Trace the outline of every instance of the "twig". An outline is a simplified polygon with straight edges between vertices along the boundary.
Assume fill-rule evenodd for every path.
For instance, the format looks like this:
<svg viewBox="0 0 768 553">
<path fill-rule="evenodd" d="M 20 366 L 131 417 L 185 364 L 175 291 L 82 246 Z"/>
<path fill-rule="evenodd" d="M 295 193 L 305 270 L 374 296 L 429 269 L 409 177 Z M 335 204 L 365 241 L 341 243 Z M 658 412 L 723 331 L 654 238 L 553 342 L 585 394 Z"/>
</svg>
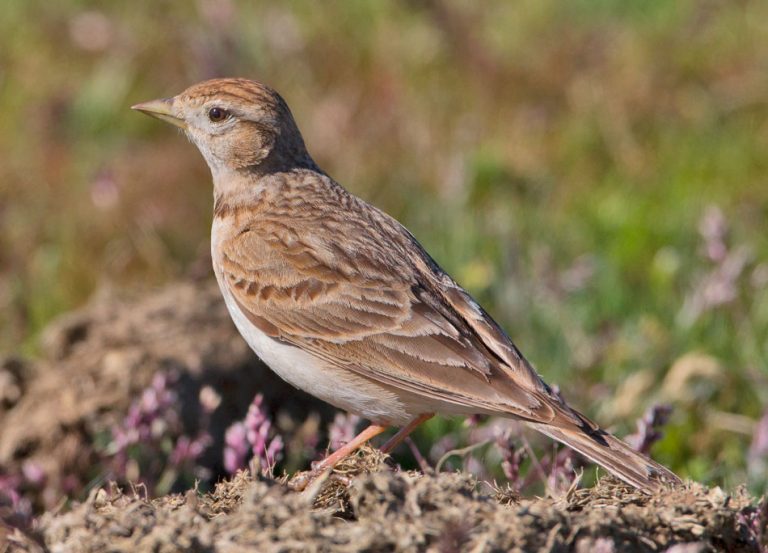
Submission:
<svg viewBox="0 0 768 553">
<path fill-rule="evenodd" d="M 425 473 L 429 472 L 431 468 L 428 462 L 420 452 L 418 448 L 411 438 L 409 436 L 405 438 L 405 443 L 408 445 L 422 472 Z"/>
<path fill-rule="evenodd" d="M 484 441 L 462 448 L 454 449 L 447 452 L 441 457 L 436 466 L 435 470 L 437 473 L 441 472 L 442 466 L 447 459 L 454 455 L 459 456 L 464 456 L 470 453 L 475 450 L 485 446 L 492 442 L 492 440 L 484 440 Z"/>
</svg>

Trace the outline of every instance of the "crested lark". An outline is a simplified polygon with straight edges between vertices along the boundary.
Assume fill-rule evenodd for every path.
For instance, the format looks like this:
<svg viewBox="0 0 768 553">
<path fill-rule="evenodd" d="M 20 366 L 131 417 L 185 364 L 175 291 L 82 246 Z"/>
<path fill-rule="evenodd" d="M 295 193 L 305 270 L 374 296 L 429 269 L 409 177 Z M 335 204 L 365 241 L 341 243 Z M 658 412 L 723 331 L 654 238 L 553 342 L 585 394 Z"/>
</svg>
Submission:
<svg viewBox="0 0 768 553">
<path fill-rule="evenodd" d="M 635 451 L 572 408 L 550 389 L 497 323 L 454 280 L 441 269 L 405 227 L 386 214 L 353 195 L 324 173 L 310 157 L 288 106 L 276 92 L 259 83 L 242 79 L 219 79 L 196 84 L 175 97 L 132 106 L 141 111 L 182 128 L 203 155 L 212 172 L 214 188 L 214 217 L 211 240 L 213 267 L 227 307 L 240 333 L 262 360 L 287 382 L 333 405 L 369 419 L 373 423 L 357 437 L 324 460 L 320 468 L 329 466 L 390 426 L 403 427 L 382 449 L 390 450 L 415 427 L 435 414 L 490 414 L 518 419 L 544 434 L 567 445 L 631 485 L 648 492 L 664 483 L 679 482 L 672 472 Z"/>
</svg>

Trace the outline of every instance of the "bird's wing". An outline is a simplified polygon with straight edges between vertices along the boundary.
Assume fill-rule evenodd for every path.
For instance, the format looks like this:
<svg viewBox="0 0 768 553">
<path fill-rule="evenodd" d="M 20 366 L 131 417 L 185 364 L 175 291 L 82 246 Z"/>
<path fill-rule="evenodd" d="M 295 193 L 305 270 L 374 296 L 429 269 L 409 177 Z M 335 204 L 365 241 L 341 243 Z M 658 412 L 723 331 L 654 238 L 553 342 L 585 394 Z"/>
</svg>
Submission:
<svg viewBox="0 0 768 553">
<path fill-rule="evenodd" d="M 492 319 L 430 259 L 413 237 L 399 224 L 375 210 L 376 217 L 351 222 L 349 213 L 335 219 L 331 213 L 326 220 L 310 219 L 286 225 L 284 219 L 262 217 L 243 228 L 241 232 L 221 245 L 218 259 L 222 276 L 238 305 L 251 322 L 270 337 L 293 345 L 369 379 L 428 398 L 433 403 L 453 405 L 480 412 L 512 414 L 529 421 L 547 423 L 563 418 L 580 427 L 585 421 L 561 402 L 542 381 Z"/>
</svg>

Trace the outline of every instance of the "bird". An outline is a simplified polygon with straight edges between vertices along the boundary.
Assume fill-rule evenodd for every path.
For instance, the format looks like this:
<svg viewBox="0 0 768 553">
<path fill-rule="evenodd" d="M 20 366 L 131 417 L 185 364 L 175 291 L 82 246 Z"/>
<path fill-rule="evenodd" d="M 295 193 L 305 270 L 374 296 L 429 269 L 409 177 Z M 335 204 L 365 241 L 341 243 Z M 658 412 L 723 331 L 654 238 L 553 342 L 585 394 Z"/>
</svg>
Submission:
<svg viewBox="0 0 768 553">
<path fill-rule="evenodd" d="M 393 427 L 400 428 L 380 449 L 388 453 L 414 429 L 434 415 L 491 415 L 515 419 L 580 453 L 626 483 L 646 493 L 681 482 L 672 471 L 636 451 L 567 404 L 542 378 L 496 321 L 457 282 L 442 269 L 402 223 L 343 188 L 313 161 L 286 101 L 270 86 L 244 78 L 218 78 L 197 83 L 175 96 L 137 104 L 131 108 L 179 127 L 202 154 L 212 174 L 214 199 L 210 246 L 214 273 L 230 315 L 240 334 L 263 362 L 288 383 L 324 401 L 370 421 L 369 426 L 314 467 L 313 474 L 329 469 L 374 437 Z"/>
</svg>

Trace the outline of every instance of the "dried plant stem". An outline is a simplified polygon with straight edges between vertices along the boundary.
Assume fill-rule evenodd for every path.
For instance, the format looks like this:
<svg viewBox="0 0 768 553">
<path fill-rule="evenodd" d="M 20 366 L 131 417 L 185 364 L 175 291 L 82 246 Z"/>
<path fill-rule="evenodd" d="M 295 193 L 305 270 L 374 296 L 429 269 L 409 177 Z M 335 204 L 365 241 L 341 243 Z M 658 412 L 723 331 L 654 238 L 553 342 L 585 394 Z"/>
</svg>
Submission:
<svg viewBox="0 0 768 553">
<path fill-rule="evenodd" d="M 473 444 L 463 448 L 454 449 L 447 452 L 441 457 L 436 466 L 435 470 L 437 473 L 441 472 L 442 467 L 447 459 L 453 456 L 459 456 L 463 457 L 467 455 L 475 450 L 483 447 L 487 445 L 493 441 L 491 440 L 485 440 L 474 444 Z"/>
</svg>

